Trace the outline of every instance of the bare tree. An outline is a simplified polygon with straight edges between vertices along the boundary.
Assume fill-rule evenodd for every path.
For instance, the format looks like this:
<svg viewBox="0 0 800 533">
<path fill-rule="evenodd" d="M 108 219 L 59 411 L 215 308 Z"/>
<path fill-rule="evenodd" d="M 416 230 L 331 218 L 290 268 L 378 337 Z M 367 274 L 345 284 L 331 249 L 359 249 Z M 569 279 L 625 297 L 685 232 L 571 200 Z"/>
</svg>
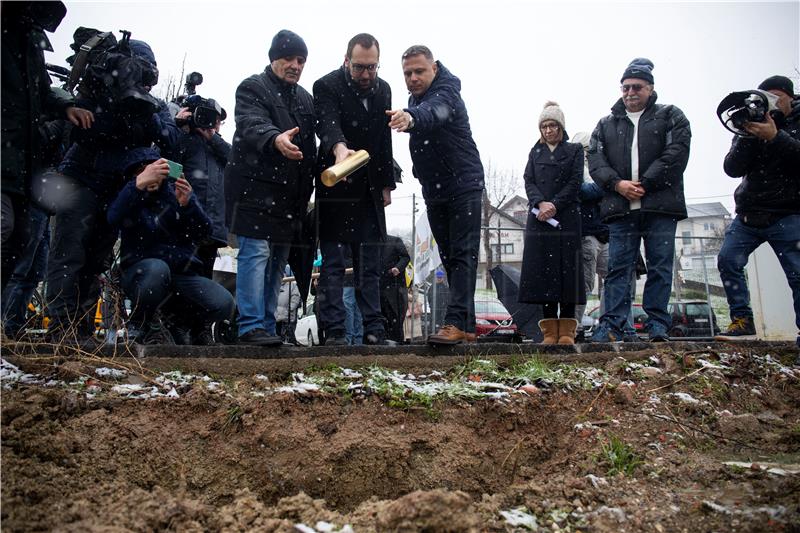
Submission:
<svg viewBox="0 0 800 533">
<path fill-rule="evenodd" d="M 501 207 L 516 194 L 520 184 L 514 172 L 500 171 L 493 166 L 491 160 L 485 166 L 485 186 L 482 205 L 482 224 L 483 232 L 482 239 L 487 262 L 485 278 L 485 288 L 492 289 L 492 282 L 490 272 L 494 265 L 494 255 L 492 251 L 490 224 L 493 210 Z"/>
<path fill-rule="evenodd" d="M 163 92 L 159 91 L 156 96 L 168 102 L 174 101 L 183 92 L 185 65 L 187 54 L 185 53 L 181 64 L 180 75 L 176 78 L 172 72 L 169 73 L 164 81 L 164 87 Z"/>
</svg>

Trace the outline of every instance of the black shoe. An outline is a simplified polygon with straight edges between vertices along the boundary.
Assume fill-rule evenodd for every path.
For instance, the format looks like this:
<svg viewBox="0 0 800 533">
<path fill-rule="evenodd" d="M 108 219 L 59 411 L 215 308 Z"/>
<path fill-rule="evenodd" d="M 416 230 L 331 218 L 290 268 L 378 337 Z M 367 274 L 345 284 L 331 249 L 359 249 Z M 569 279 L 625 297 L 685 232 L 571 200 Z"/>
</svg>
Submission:
<svg viewBox="0 0 800 533">
<path fill-rule="evenodd" d="M 625 343 L 629 343 L 642 342 L 642 340 L 637 334 L 633 333 L 624 333 L 623 336 L 623 342 Z"/>
<path fill-rule="evenodd" d="M 201 346 L 215 346 L 219 344 L 215 341 L 213 333 L 210 326 L 206 326 L 201 330 L 192 335 L 193 344 Z"/>
<path fill-rule="evenodd" d="M 371 334 L 365 334 L 363 344 L 366 345 L 377 345 L 392 346 L 396 346 L 398 343 L 395 341 L 387 339 L 383 333 L 379 333 Z"/>
<path fill-rule="evenodd" d="M 666 342 L 671 341 L 667 333 L 659 330 L 658 331 L 650 332 L 649 335 L 649 342 Z"/>
<path fill-rule="evenodd" d="M 192 338 L 190 330 L 183 326 L 175 325 L 170 328 L 170 332 L 176 345 L 192 345 Z"/>
<path fill-rule="evenodd" d="M 175 345 L 175 342 L 170 332 L 159 319 L 154 319 L 144 327 L 141 337 L 140 344 L 147 345 Z"/>
<path fill-rule="evenodd" d="M 325 346 L 348 346 L 349 344 L 344 336 L 335 336 L 331 337 L 326 337 Z"/>
<path fill-rule="evenodd" d="M 238 337 L 238 343 L 243 345 L 262 346 L 278 346 L 282 345 L 282 341 L 281 337 L 274 335 L 269 335 L 263 328 L 256 328 Z"/>
<path fill-rule="evenodd" d="M 738 317 L 733 319 L 733 320 L 725 332 L 714 337 L 715 340 L 720 340 L 725 341 L 738 339 L 743 340 L 748 338 L 752 339 L 756 339 L 756 332 L 752 317 Z"/>
</svg>

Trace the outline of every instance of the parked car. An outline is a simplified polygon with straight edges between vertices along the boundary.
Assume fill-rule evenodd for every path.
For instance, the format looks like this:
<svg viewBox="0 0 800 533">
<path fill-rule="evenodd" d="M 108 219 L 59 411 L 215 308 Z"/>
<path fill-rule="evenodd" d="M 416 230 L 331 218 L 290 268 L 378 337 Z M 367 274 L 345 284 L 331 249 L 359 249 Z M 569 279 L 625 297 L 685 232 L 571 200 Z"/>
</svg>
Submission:
<svg viewBox="0 0 800 533">
<path fill-rule="evenodd" d="M 712 337 L 720 332 L 714 312 L 707 302 L 702 300 L 696 300 L 686 301 L 681 300 L 669 302 L 669 310 L 672 320 L 672 325 L 668 333 L 670 337 Z"/>
<path fill-rule="evenodd" d="M 582 325 L 585 331 L 584 335 L 587 339 L 591 335 L 599 323 L 600 315 L 600 306 L 595 306 L 594 308 L 585 314 L 582 320 Z M 633 325 L 637 333 L 641 332 L 648 315 L 643 311 L 642 304 L 632 303 Z"/>
<path fill-rule="evenodd" d="M 295 337 L 299 344 L 305 346 L 315 346 L 320 344 L 317 325 L 317 320 L 313 310 L 313 301 L 310 297 L 306 307 L 307 311 L 304 315 L 302 312 L 302 306 L 299 310 L 300 315 L 297 321 L 295 329 Z"/>
<path fill-rule="evenodd" d="M 501 302 L 496 299 L 490 299 L 483 298 L 475 300 L 476 334 L 478 337 L 485 336 L 517 336 L 517 326 L 513 322 L 513 318 Z"/>
</svg>

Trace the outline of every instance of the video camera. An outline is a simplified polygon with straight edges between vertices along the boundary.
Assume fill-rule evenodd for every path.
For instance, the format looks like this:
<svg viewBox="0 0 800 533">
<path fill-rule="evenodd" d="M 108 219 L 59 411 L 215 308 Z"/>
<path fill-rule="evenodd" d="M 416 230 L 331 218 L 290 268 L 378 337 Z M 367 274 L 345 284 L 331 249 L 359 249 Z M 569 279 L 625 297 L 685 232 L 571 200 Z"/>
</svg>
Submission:
<svg viewBox="0 0 800 533">
<path fill-rule="evenodd" d="M 717 115 L 724 127 L 736 135 L 748 138 L 755 137 L 744 130 L 745 122 L 765 122 L 767 114 L 777 110 L 778 97 L 769 92 L 760 90 L 749 90 L 731 93 L 722 100 L 717 108 Z"/>
<path fill-rule="evenodd" d="M 196 86 L 203 84 L 203 77 L 201 73 L 197 72 L 191 72 L 186 76 L 185 85 L 185 94 L 176 97 L 173 102 L 178 108 L 187 108 L 193 113 L 186 122 L 192 129 L 196 128 L 213 129 L 216 125 L 217 116 L 224 121 L 227 117 L 227 113 L 216 100 L 203 98 L 196 93 Z"/>
</svg>

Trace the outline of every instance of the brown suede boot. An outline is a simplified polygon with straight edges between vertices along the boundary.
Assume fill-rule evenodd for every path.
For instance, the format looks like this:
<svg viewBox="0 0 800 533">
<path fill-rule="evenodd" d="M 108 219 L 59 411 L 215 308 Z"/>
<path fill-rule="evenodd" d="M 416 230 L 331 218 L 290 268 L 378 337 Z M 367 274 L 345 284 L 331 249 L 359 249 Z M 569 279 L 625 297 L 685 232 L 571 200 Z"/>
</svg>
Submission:
<svg viewBox="0 0 800 533">
<path fill-rule="evenodd" d="M 544 337 L 541 343 L 551 345 L 556 344 L 559 336 L 558 319 L 544 319 L 539 321 L 538 325 L 542 332 Z"/>
<path fill-rule="evenodd" d="M 577 330 L 578 322 L 576 319 L 568 318 L 566 319 L 558 319 L 558 344 L 563 345 L 575 345 L 575 338 Z"/>
<path fill-rule="evenodd" d="M 451 345 L 460 344 L 466 340 L 466 336 L 464 332 L 455 326 L 451 325 L 445 325 L 435 334 L 430 335 L 427 340 L 427 344 L 438 345 Z"/>
</svg>

